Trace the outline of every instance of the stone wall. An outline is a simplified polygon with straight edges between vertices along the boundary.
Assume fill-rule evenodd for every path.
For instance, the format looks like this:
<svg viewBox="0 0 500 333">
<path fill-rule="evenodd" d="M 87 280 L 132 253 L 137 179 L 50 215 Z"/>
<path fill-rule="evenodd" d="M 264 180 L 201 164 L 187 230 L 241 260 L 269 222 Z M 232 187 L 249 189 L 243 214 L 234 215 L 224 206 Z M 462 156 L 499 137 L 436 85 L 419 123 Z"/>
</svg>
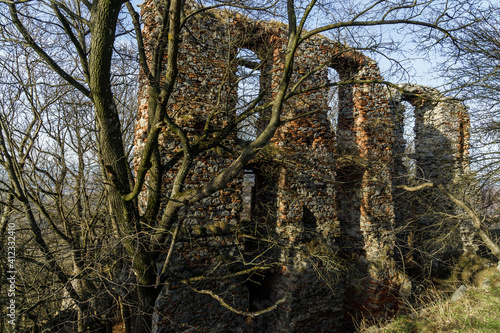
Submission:
<svg viewBox="0 0 500 333">
<path fill-rule="evenodd" d="M 412 157 L 416 162 L 417 168 L 416 177 L 443 183 L 450 183 L 454 177 L 467 170 L 469 158 L 469 120 L 467 112 L 462 103 L 445 96 L 436 89 L 418 85 L 403 84 L 398 86 L 403 92 L 398 99 L 407 101 L 412 104 L 415 109 L 415 151 Z"/>
<path fill-rule="evenodd" d="M 397 89 L 390 89 L 391 102 L 395 111 L 396 128 L 404 129 L 404 101 L 408 102 L 413 109 L 415 123 L 413 128 L 415 137 L 413 151 L 406 155 L 404 140 L 401 135 L 395 144 L 394 150 L 399 152 L 395 157 L 394 165 L 396 170 L 393 181 L 394 185 L 407 184 L 413 185 L 424 182 L 445 185 L 448 189 L 460 185 L 460 177 L 467 175 L 469 170 L 470 122 L 467 111 L 462 102 L 447 97 L 434 88 L 411 84 L 399 84 Z M 466 252 L 474 249 L 473 239 L 475 235 L 470 221 L 465 220 L 460 223 L 460 235 L 452 231 L 456 228 L 456 221 L 445 217 L 464 214 L 440 192 L 434 188 L 426 188 L 413 194 L 397 191 L 395 204 L 399 225 L 406 227 L 405 231 L 412 240 L 406 244 L 400 244 L 410 252 L 416 248 L 432 253 L 443 246 L 443 243 L 429 242 L 439 233 L 444 234 L 448 233 L 448 237 L 459 236 L 454 245 L 451 239 L 446 246 L 450 254 L 442 253 L 432 260 L 437 261 L 449 261 L 461 245 Z M 414 172 L 410 177 L 402 161 L 404 155 L 413 163 Z M 422 262 L 430 258 L 422 258 Z"/>
<path fill-rule="evenodd" d="M 211 290 L 229 301 L 232 306 L 243 310 L 248 305 L 244 277 L 230 280 L 216 277 L 228 274 L 237 269 L 238 263 L 232 263 L 234 253 L 239 250 L 236 233 L 232 231 L 239 227 L 240 214 L 242 210 L 243 175 L 241 173 L 224 189 L 196 204 L 183 208 L 179 217 L 182 221 L 182 232 L 176 244 L 175 253 L 168 274 L 178 277 L 165 287 L 157 303 L 156 328 L 166 332 L 179 332 L 189 326 L 224 330 L 237 321 L 243 327 L 244 319 L 229 311 L 208 295 L 199 294 L 193 290 Z M 167 112 L 187 134 L 190 140 L 195 140 L 205 128 L 208 133 L 217 133 L 227 121 L 236 116 L 229 111 L 236 105 L 235 76 L 235 64 L 227 59 L 234 58 L 234 50 L 229 48 L 231 37 L 218 16 L 206 13 L 201 21 L 187 25 L 182 34 L 177 64 L 179 73 L 176 87 L 167 106 Z M 186 179 L 186 190 L 207 182 L 233 161 L 235 154 L 229 149 L 211 149 L 197 156 Z M 146 2 L 141 13 L 145 24 L 146 47 L 151 55 L 157 33 L 155 29 L 162 9 L 154 7 L 152 2 Z M 139 116 L 136 129 L 136 157 L 140 154 L 147 130 L 147 83 L 141 78 Z M 180 139 L 165 126 L 159 141 L 162 164 L 168 163 L 181 149 Z M 171 169 L 163 174 L 162 190 L 168 198 L 179 167 L 178 163 Z M 176 281 L 203 275 L 207 277 L 203 282 L 193 284 L 192 289 Z M 235 147 L 235 136 L 227 138 L 224 147 Z M 209 274 L 218 267 L 217 276 Z M 146 190 L 143 199 L 147 197 Z"/>
<path fill-rule="evenodd" d="M 468 117 L 464 110 L 410 98 L 417 88 L 408 85 L 408 95 L 387 89 L 384 85 L 365 81 L 382 79 L 377 63 L 361 53 L 321 36 L 315 36 L 302 43 L 297 52 L 290 86 L 299 91 L 328 83 L 328 68 L 334 69 L 344 83 L 338 90 L 338 127 L 333 129 L 330 119 L 329 88 L 312 89 L 285 101 L 282 118 L 284 122 L 269 144 L 246 168 L 255 177 L 252 189 L 245 188 L 242 174 L 234 179 L 227 188 L 182 211 L 183 234 L 176 246 L 176 255 L 169 274 L 183 279 L 203 275 L 209 278 L 190 288 L 172 281 L 165 287 L 157 304 L 155 332 L 177 332 L 190 328 L 203 331 L 306 332 L 334 332 L 346 329 L 344 318 L 387 316 L 398 309 L 400 283 L 394 261 L 396 217 L 401 218 L 394 204 L 395 185 L 404 183 L 405 168 L 399 158 L 406 146 L 401 131 L 401 100 L 408 100 L 418 106 L 417 142 L 416 159 L 425 177 L 433 181 L 435 171 L 448 166 L 451 174 L 468 164 Z M 287 27 L 280 23 L 253 20 L 243 15 L 223 10 L 214 10 L 196 15 L 188 22 L 181 35 L 178 64 L 179 77 L 167 111 L 187 133 L 190 139 L 195 139 L 204 131 L 217 132 L 245 109 L 238 102 L 238 65 L 257 71 L 259 80 L 258 89 L 264 96 L 260 104 L 272 100 L 282 74 L 287 42 Z M 187 187 L 208 182 L 236 158 L 242 139 L 233 134 L 216 148 L 197 156 L 193 169 L 187 177 Z M 148 118 L 147 81 L 141 75 L 140 98 L 135 144 L 137 165 L 146 138 Z M 160 9 L 152 1 L 146 1 L 142 9 L 147 52 L 151 57 Z M 274 311 L 252 319 L 232 313 L 208 295 L 197 293 L 193 289 L 212 290 L 238 311 L 260 311 L 284 299 Z M 165 127 L 160 137 L 161 162 L 167 164 L 180 149 L 177 137 Z M 233 278 L 219 278 L 249 267 L 248 262 L 273 268 Z M 167 199 L 177 171 L 178 165 L 163 176 L 163 190 Z M 253 123 L 255 134 L 261 132 L 269 115 L 264 108 Z M 243 194 L 252 192 L 249 215 L 243 218 Z M 259 61 L 242 61 L 242 49 L 252 51 Z M 449 150 L 433 149 L 437 139 L 449 142 Z M 355 272 L 348 280 L 344 275 L 347 265 Z M 144 202 L 148 199 L 147 185 L 140 198 Z M 430 127 L 439 128 L 439 136 Z M 186 6 L 188 12 L 198 8 Z"/>
</svg>

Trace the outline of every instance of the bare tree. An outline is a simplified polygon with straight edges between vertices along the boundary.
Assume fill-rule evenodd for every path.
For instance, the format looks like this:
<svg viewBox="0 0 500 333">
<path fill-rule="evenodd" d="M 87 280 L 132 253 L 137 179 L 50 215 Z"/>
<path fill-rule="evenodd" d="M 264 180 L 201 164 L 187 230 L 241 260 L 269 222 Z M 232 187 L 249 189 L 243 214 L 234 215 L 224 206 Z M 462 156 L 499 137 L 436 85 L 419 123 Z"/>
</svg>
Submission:
<svg viewBox="0 0 500 333">
<path fill-rule="evenodd" d="M 481 7 L 488 11 L 480 22 L 463 30 L 458 34 L 452 48 L 448 42 L 440 44 L 440 54 L 444 57 L 442 62 L 436 66 L 445 80 L 445 86 L 457 99 L 465 101 L 469 109 L 471 120 L 471 174 L 457 190 L 440 186 L 439 190 L 469 217 L 478 236 L 495 257 L 499 258 L 499 247 L 489 233 L 488 221 L 495 215 L 497 198 L 496 189 L 498 182 L 498 82 L 498 21 L 497 8 L 491 4 L 485 3 Z M 462 189 L 469 188 L 469 193 Z"/>
<path fill-rule="evenodd" d="M 110 222 L 103 221 L 102 229 L 113 228 L 114 235 L 123 247 L 123 259 L 118 267 L 134 273 L 136 286 L 135 295 L 124 296 L 137 307 L 131 325 L 134 332 L 150 332 L 154 305 L 166 279 L 156 267 L 167 267 L 171 257 L 175 255 L 175 241 L 182 224 L 179 212 L 226 187 L 270 141 L 283 122 L 283 108 L 286 101 L 304 92 L 291 79 L 294 74 L 294 57 L 300 44 L 321 33 L 331 32 L 335 38 L 344 38 L 354 47 L 376 49 L 377 40 L 358 38 L 368 27 L 385 25 L 401 27 L 418 38 L 429 33 L 443 39 L 450 38 L 465 25 L 473 23 L 478 19 L 470 14 L 474 8 L 465 1 L 444 2 L 434 1 L 389 2 L 384 1 L 332 3 L 315 1 L 262 4 L 258 2 L 208 2 L 206 7 L 192 7 L 182 0 L 153 1 L 157 17 L 154 35 L 148 44 L 144 39 L 140 18 L 129 1 L 54 1 L 27 2 L 6 0 L 2 2 L 2 30 L 6 42 L 26 45 L 49 69 L 55 85 L 63 82 L 71 87 L 71 94 L 79 94 L 67 109 L 72 115 L 80 114 L 81 108 L 92 108 L 96 132 L 87 134 L 94 140 L 98 161 L 90 170 L 98 167 L 102 170 L 105 198 L 111 214 Z M 203 130 L 194 137 L 188 133 L 175 113 L 167 110 L 176 89 L 180 36 L 197 13 L 207 12 L 216 7 L 232 7 L 251 16 L 276 19 L 284 23 L 287 36 L 284 65 L 272 95 L 259 94 L 249 102 L 245 102 L 239 114 L 231 117 L 213 132 L 211 119 L 207 120 Z M 7 118 L 2 123 L 3 166 L 8 175 L 7 186 L 24 212 L 36 244 L 51 272 L 82 313 L 92 306 L 83 295 L 90 290 L 77 289 L 71 282 L 73 276 L 78 281 L 87 269 L 82 244 L 102 237 L 94 213 L 85 211 L 87 184 L 82 182 L 81 171 L 75 164 L 75 181 L 64 184 L 68 159 L 63 152 L 71 147 L 75 152 L 75 162 L 87 157 L 78 129 L 71 135 L 72 146 L 66 143 L 62 119 L 47 118 L 43 123 L 39 110 L 30 110 L 33 115 L 25 136 L 18 139 Z M 129 43 L 133 35 L 142 75 L 149 87 L 147 93 L 148 115 L 147 136 L 137 169 L 133 173 L 127 148 L 126 119 L 120 113 L 120 106 L 126 103 L 113 87 L 122 58 L 118 57 L 120 43 Z M 251 115 L 265 113 L 258 134 L 243 144 L 230 164 L 208 181 L 191 188 L 185 182 L 195 166 L 196 158 L 205 152 L 222 146 Z M 34 208 L 35 206 L 59 238 L 74 254 L 75 271 L 70 273 L 51 247 Z M 178 144 L 169 163 L 162 163 L 158 141 L 160 134 L 166 126 Z M 53 154 L 50 161 L 31 155 L 43 127 L 51 136 L 52 148 L 44 158 Z M 164 207 L 159 208 L 162 191 L 162 174 L 174 172 L 169 197 Z M 87 223 L 84 235 L 73 233 L 68 217 L 69 209 L 80 227 Z M 139 207 L 138 196 L 147 183 L 148 190 L 147 204 L 143 212 Z M 45 196 L 51 197 L 59 208 L 64 201 L 64 207 L 50 212 L 45 209 Z M 71 187 L 76 196 L 68 199 L 74 204 L 74 211 L 64 197 L 64 186 Z M 40 173 L 49 183 L 30 189 L 27 184 L 28 180 L 35 184 Z M 311 87 L 308 91 L 346 83 L 336 83 Z M 58 169 L 56 178 L 48 169 L 49 163 Z M 75 123 L 86 122 L 84 118 L 69 118 Z M 228 101 L 220 110 L 233 110 Z M 313 16 L 324 17 L 316 26 Z M 41 144 L 37 151 L 49 150 Z M 31 173 L 22 172 L 29 166 Z"/>
</svg>

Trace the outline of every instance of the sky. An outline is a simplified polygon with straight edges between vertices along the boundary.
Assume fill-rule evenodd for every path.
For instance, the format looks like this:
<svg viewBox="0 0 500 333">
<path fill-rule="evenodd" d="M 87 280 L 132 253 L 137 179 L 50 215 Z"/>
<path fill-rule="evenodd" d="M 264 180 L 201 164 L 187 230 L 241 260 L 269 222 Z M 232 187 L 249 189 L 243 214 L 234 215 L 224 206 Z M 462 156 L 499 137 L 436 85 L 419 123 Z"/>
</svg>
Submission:
<svg viewBox="0 0 500 333">
<path fill-rule="evenodd" d="M 395 83 L 414 83 L 429 86 L 438 87 L 444 84 L 443 80 L 433 71 L 432 64 L 421 56 L 413 55 L 409 57 L 406 55 L 404 56 L 399 53 L 391 53 L 389 56 L 401 63 L 408 71 L 406 75 L 402 78 L 401 75 L 395 76 L 390 76 L 391 62 L 382 56 L 370 55 L 378 63 L 384 78 Z M 409 50 L 415 49 L 415 45 L 409 41 L 405 41 L 403 36 L 399 34 L 393 27 L 381 28 L 378 27 L 373 29 L 379 29 L 380 33 L 390 35 L 393 40 L 403 43 L 403 47 Z M 137 6 L 143 2 L 142 0 L 132 0 L 131 2 L 138 11 Z M 311 16 L 311 21 L 315 21 L 315 18 Z"/>
</svg>

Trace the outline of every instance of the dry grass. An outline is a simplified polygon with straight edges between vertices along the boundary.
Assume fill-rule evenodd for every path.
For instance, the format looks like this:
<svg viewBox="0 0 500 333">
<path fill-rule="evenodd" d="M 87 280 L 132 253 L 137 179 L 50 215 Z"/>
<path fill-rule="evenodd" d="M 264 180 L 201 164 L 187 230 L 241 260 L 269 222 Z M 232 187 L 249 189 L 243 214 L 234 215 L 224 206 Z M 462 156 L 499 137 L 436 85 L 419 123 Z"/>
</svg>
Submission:
<svg viewBox="0 0 500 333">
<path fill-rule="evenodd" d="M 421 332 L 461 332 L 465 333 L 474 332 L 500 332 L 500 274 L 497 270 L 496 274 L 489 277 L 491 283 L 489 288 L 485 288 L 469 286 L 465 296 L 455 302 L 451 302 L 436 293 L 429 293 L 425 296 L 428 301 L 425 306 L 419 309 L 414 309 L 407 314 L 403 316 L 396 318 L 383 326 L 377 327 L 361 327 L 359 332 L 367 332 L 371 333 L 380 332 L 408 333 Z"/>
</svg>

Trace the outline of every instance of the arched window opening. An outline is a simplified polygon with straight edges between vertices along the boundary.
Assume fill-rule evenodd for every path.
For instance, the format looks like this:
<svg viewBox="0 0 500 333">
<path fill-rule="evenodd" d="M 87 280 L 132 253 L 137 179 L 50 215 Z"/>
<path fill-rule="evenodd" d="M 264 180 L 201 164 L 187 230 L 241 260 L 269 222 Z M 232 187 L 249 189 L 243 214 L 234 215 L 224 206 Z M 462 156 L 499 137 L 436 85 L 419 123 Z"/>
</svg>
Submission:
<svg viewBox="0 0 500 333">
<path fill-rule="evenodd" d="M 302 239 L 305 242 L 310 241 L 316 238 L 317 225 L 317 221 L 316 218 L 313 213 L 308 207 L 304 205 L 303 207 L 303 211 L 302 220 L 304 231 Z"/>
<path fill-rule="evenodd" d="M 260 92 L 260 79 L 261 75 L 260 66 L 260 60 L 253 51 L 246 49 L 241 49 L 238 54 L 237 59 L 237 69 L 236 74 L 238 79 L 237 94 L 237 101 L 236 105 L 237 109 L 237 115 L 251 111 L 252 104 L 258 96 Z M 257 134 L 257 129 L 258 115 L 255 113 L 251 114 L 243 122 L 239 124 L 238 131 L 238 138 L 245 140 L 252 140 L 256 138 Z"/>
<path fill-rule="evenodd" d="M 253 217 L 252 213 L 254 205 L 255 187 L 255 175 L 254 171 L 250 169 L 246 169 L 244 172 L 242 196 L 243 200 L 243 205 L 242 210 L 241 221 L 251 221 Z"/>
<path fill-rule="evenodd" d="M 328 97 L 328 105 L 330 109 L 328 116 L 333 129 L 337 132 L 337 127 L 339 111 L 339 96 L 338 92 L 339 92 L 338 86 L 333 86 L 329 88 Z M 340 77 L 337 71 L 332 68 L 328 68 L 328 83 L 335 83 L 340 81 Z"/>
<path fill-rule="evenodd" d="M 415 129 L 415 107 L 408 102 L 404 101 L 402 103 L 404 107 L 404 129 L 403 134 L 406 144 L 405 153 L 403 157 L 403 162 L 407 170 L 408 177 L 415 177 L 416 173 L 415 147 L 416 142 Z"/>
</svg>

